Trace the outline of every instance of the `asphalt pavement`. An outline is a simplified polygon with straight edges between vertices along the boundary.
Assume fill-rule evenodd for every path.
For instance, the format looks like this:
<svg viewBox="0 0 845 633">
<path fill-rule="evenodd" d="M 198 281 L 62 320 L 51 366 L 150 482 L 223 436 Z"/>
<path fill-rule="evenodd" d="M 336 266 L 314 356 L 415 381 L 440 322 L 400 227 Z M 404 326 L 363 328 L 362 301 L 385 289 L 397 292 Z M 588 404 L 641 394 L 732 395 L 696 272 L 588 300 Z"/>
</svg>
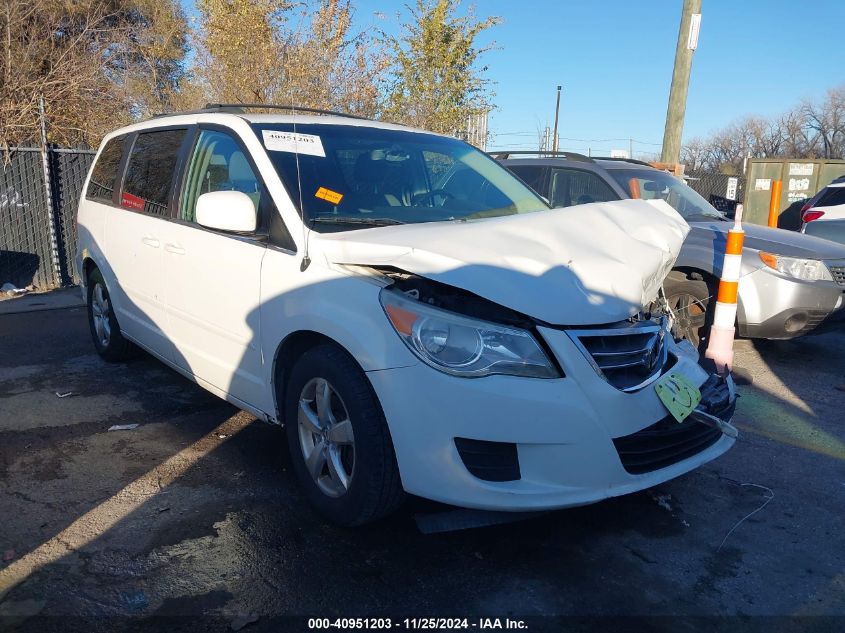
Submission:
<svg viewBox="0 0 845 633">
<path fill-rule="evenodd" d="M 84 307 L 0 315 L 0 627 L 12 630 L 137 630 L 141 628 L 223 630 L 307 630 L 307 618 L 381 616 L 394 618 L 451 617 L 526 619 L 530 630 L 609 630 L 605 620 L 580 619 L 552 620 L 549 616 L 650 616 L 653 629 L 678 631 L 678 616 L 697 631 L 721 623 L 732 629 L 762 622 L 762 630 L 777 630 L 776 624 L 804 629 L 845 631 L 845 333 L 833 333 L 792 342 L 738 342 L 736 362 L 753 376 L 753 384 L 743 387 L 735 421 L 742 435 L 734 448 L 715 462 L 649 491 L 503 525 L 428 535 L 419 532 L 413 516 L 448 511 L 446 507 L 412 499 L 396 516 L 355 530 L 330 527 L 311 511 L 292 479 L 281 429 L 256 421 L 145 355 L 124 365 L 101 362 L 90 342 Z M 107 430 L 116 425 L 139 425 L 129 430 Z"/>
</svg>

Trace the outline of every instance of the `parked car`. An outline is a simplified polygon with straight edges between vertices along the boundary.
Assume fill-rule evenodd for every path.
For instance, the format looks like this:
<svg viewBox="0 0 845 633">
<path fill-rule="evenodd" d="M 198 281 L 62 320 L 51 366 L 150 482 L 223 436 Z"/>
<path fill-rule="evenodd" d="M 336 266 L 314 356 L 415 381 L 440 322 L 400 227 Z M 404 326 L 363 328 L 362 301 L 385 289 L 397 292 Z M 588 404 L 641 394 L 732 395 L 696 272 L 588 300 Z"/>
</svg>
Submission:
<svg viewBox="0 0 845 633">
<path fill-rule="evenodd" d="M 811 235 L 840 243 L 845 244 L 845 176 L 838 178 L 822 189 L 802 207 L 802 221 L 801 232 L 807 235 Z"/>
<path fill-rule="evenodd" d="M 503 152 L 496 155 L 506 167 L 551 202 L 552 208 L 623 199 L 661 199 L 666 201 L 688 221 L 691 229 L 672 272 L 665 281 L 665 291 L 669 306 L 676 317 L 672 334 L 688 339 L 697 346 L 703 345 L 711 322 L 715 296 L 721 272 L 727 232 L 734 224 L 679 178 L 640 161 L 623 159 L 592 158 L 571 153 L 533 158 L 515 156 L 520 152 Z M 748 338 L 789 339 L 842 324 L 845 319 L 845 247 L 808 235 L 744 223 L 745 240 L 738 294 L 737 334 Z M 589 212 L 585 209 L 583 215 L 586 221 Z"/>
<path fill-rule="evenodd" d="M 87 179 L 78 214 L 78 254 L 94 347 L 106 361 L 123 360 L 137 345 L 198 384 L 265 421 L 284 424 L 294 473 L 312 504 L 331 520 L 348 526 L 374 520 L 396 508 L 405 492 L 470 508 L 519 511 L 575 506 L 653 486 L 716 458 L 733 444 L 735 432 L 729 424 L 735 400 L 732 380 L 704 371 L 692 346 L 674 342 L 665 320 L 643 313 L 672 265 L 689 227 L 663 201 L 625 201 L 598 206 L 586 219 L 566 209 L 554 210 L 496 161 L 460 140 L 408 128 L 328 113 L 255 115 L 221 106 L 194 113 L 164 116 L 107 134 Z"/>
</svg>

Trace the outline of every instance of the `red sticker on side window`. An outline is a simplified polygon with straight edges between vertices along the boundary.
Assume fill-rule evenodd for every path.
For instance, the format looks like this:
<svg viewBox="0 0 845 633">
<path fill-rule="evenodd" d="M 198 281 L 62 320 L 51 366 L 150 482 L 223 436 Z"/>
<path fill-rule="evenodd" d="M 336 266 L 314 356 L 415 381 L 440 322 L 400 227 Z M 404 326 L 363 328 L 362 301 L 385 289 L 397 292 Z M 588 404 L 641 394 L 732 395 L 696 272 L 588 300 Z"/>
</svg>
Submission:
<svg viewBox="0 0 845 633">
<path fill-rule="evenodd" d="M 144 208 L 144 199 L 142 198 L 123 191 L 121 199 L 121 205 L 125 207 L 134 209 L 143 210 Z"/>
</svg>

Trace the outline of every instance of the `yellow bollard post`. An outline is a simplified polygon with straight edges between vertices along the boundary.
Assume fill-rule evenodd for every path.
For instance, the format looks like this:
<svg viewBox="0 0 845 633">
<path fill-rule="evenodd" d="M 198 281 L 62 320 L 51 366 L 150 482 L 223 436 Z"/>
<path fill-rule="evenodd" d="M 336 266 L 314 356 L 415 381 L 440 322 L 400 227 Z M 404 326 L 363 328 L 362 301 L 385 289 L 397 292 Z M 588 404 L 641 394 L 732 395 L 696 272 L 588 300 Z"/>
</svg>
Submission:
<svg viewBox="0 0 845 633">
<path fill-rule="evenodd" d="M 768 220 L 768 226 L 777 229 L 779 217 L 779 210 L 782 188 L 782 180 L 772 180 Z"/>
</svg>

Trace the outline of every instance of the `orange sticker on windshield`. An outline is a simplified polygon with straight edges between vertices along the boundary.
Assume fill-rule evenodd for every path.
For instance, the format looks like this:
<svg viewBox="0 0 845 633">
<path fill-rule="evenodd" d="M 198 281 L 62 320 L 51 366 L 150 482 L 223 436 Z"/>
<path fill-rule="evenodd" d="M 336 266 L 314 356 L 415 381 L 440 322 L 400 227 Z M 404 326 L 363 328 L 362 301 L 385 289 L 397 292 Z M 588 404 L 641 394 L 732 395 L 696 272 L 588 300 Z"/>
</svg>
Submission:
<svg viewBox="0 0 845 633">
<path fill-rule="evenodd" d="M 315 194 L 315 197 L 325 200 L 332 204 L 338 204 L 342 200 L 343 194 L 338 193 L 334 191 L 328 189 L 324 187 L 320 187 Z"/>
</svg>

